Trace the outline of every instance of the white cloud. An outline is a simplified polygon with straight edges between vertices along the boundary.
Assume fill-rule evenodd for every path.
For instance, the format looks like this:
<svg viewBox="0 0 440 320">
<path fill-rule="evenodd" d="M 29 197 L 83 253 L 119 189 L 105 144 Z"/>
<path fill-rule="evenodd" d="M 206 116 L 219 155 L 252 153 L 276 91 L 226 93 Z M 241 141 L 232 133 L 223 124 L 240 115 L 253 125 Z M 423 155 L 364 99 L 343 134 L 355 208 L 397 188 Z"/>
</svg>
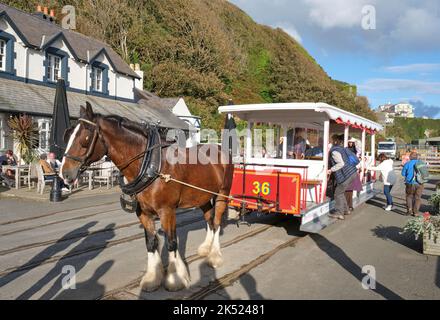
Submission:
<svg viewBox="0 0 440 320">
<path fill-rule="evenodd" d="M 371 92 L 396 91 L 402 91 L 415 92 L 419 94 L 429 94 L 440 95 L 440 82 L 434 82 L 424 81 L 405 79 L 398 79 L 378 78 L 376 79 L 369 79 L 364 84 L 359 85 L 359 89 Z"/>
<path fill-rule="evenodd" d="M 312 41 L 317 45 L 329 52 L 367 53 L 387 59 L 402 53 L 417 52 L 429 52 L 440 50 L 440 0 L 389 0 L 385 1 L 373 0 L 273 0 L 229 0 L 233 3 L 237 4 L 258 22 L 276 27 L 280 21 L 296 27 L 289 32 L 294 36 L 300 29 L 300 36 L 303 42 Z M 367 5 L 372 5 L 376 10 L 376 30 L 363 30 L 362 25 L 362 9 Z"/>
<path fill-rule="evenodd" d="M 384 71 L 392 73 L 420 73 L 429 74 L 430 72 L 440 70 L 440 64 L 432 64 L 426 63 L 424 64 L 412 64 L 396 66 L 388 66 L 383 68 Z"/>
<path fill-rule="evenodd" d="M 360 26 L 362 15 L 362 7 L 369 2 L 366 0 L 334 0 L 330 1 L 326 0 L 303 0 L 309 7 L 309 15 L 313 22 L 323 28 L 328 29 L 338 27 L 346 28 L 349 27 Z"/>
<path fill-rule="evenodd" d="M 280 23 L 275 23 L 273 26 L 276 28 L 280 28 L 282 29 L 298 42 L 301 43 L 302 43 L 302 38 L 297 30 L 294 25 L 288 22 L 278 22 Z"/>
</svg>

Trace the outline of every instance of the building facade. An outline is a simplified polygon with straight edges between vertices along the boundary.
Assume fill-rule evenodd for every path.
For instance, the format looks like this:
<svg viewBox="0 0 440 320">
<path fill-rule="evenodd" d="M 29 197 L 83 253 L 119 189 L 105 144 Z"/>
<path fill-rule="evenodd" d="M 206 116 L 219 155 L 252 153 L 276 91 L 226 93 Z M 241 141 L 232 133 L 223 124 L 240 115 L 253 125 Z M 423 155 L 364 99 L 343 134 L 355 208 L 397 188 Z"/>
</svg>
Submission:
<svg viewBox="0 0 440 320">
<path fill-rule="evenodd" d="M 138 93 L 143 90 L 143 74 L 138 65 L 129 66 L 111 47 L 104 43 L 71 30 L 64 29 L 57 25 L 53 17 L 42 12 L 29 14 L 0 3 L 0 152 L 13 148 L 13 142 L 9 137 L 7 121 L 10 117 L 24 112 L 33 116 L 39 127 L 39 151 L 48 151 L 55 89 L 58 78 L 63 78 L 66 84 L 70 114 L 76 116 L 79 111 L 79 106 L 88 100 L 104 114 L 114 113 L 135 120 L 157 121 L 188 130 L 188 126 L 170 112 L 158 111 L 140 98 Z"/>
<path fill-rule="evenodd" d="M 387 103 L 389 104 L 382 105 L 378 107 L 378 113 L 384 114 L 385 117 L 384 124 L 389 125 L 393 125 L 394 123 L 394 119 L 397 118 L 415 118 L 414 108 L 411 104 L 407 103 L 401 103 L 395 104 Z"/>
</svg>

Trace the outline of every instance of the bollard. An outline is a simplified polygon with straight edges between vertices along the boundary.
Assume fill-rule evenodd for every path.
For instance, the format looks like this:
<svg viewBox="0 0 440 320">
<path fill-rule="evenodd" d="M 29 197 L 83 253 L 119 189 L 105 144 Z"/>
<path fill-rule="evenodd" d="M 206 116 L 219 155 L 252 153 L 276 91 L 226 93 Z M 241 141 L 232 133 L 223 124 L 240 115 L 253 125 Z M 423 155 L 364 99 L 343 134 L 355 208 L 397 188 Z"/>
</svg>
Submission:
<svg viewBox="0 0 440 320">
<path fill-rule="evenodd" d="M 61 183 L 61 179 L 57 176 L 56 176 L 53 181 L 52 188 L 50 194 L 50 201 L 53 202 L 60 202 L 62 199 Z"/>
</svg>

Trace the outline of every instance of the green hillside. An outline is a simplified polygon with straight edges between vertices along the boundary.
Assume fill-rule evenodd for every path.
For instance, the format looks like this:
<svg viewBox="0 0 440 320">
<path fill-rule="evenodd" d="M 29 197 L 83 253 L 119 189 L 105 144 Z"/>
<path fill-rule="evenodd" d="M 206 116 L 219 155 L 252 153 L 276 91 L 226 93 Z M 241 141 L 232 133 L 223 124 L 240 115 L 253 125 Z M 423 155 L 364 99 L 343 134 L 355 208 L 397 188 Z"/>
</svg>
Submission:
<svg viewBox="0 0 440 320">
<path fill-rule="evenodd" d="M 426 138 L 425 133 L 428 129 L 430 131 L 431 137 L 436 137 L 440 136 L 440 119 L 425 119 L 419 118 L 409 119 L 399 118 L 395 118 L 395 122 L 393 126 L 387 128 L 386 131 L 387 136 L 392 136 L 397 137 L 403 139 L 406 143 L 410 143 L 414 140 Z"/>
<path fill-rule="evenodd" d="M 369 109 L 366 99 L 356 99 L 356 89 L 343 82 L 332 80 L 301 45 L 280 29 L 275 29 L 255 23 L 246 13 L 224 0 L 146 0 L 142 1 L 116 0 L 94 0 L 43 1 L 36 0 L 24 1 L 12 0 L 5 3 L 33 12 L 37 2 L 59 10 L 64 3 L 76 6 L 78 31 L 109 43 L 127 62 L 140 64 L 145 73 L 145 88 L 163 97 L 184 96 L 193 113 L 201 116 L 205 127 L 220 128 L 222 121 L 216 108 L 231 99 L 236 103 L 285 102 L 301 101 L 326 102 L 373 119 L 375 114 Z"/>
</svg>

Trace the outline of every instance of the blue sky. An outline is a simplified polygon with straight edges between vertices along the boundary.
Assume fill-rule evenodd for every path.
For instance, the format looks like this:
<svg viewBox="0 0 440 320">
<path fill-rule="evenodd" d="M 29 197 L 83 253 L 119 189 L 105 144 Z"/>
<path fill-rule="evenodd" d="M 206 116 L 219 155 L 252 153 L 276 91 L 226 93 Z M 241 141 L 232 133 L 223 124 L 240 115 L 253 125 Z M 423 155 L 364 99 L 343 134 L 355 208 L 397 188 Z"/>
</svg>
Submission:
<svg viewBox="0 0 440 320">
<path fill-rule="evenodd" d="M 416 108 L 416 115 L 440 118 L 440 1 L 436 0 L 230 0 L 253 18 L 256 22 L 281 28 L 302 44 L 332 78 L 358 85 L 358 94 L 368 96 L 372 109 L 384 103 L 412 102 Z M 364 29 L 365 24 L 371 29 Z"/>
</svg>

